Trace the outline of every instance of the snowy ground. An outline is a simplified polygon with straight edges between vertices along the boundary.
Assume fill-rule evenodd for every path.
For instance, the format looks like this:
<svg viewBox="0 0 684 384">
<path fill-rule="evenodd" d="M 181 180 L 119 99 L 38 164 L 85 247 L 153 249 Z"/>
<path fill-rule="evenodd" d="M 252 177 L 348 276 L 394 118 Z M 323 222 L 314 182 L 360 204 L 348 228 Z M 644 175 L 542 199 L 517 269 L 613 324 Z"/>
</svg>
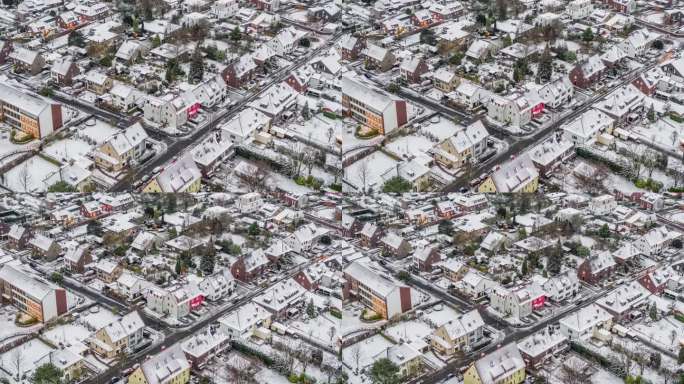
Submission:
<svg viewBox="0 0 684 384">
<path fill-rule="evenodd" d="M 420 124 L 421 128 L 420 129 L 421 131 L 432 135 L 438 139 L 438 143 L 449 137 L 453 136 L 457 132 L 463 128 L 463 127 L 451 120 L 443 116 L 437 115 L 439 116 L 434 116 L 428 120 Z"/>
<path fill-rule="evenodd" d="M 79 324 L 83 324 L 86 328 L 90 328 L 93 332 L 119 319 L 120 317 L 103 307 L 102 306 L 92 307 L 97 309 L 91 309 L 82 313 L 78 322 Z"/>
<path fill-rule="evenodd" d="M 12 335 L 35 331 L 43 326 L 40 324 L 36 324 L 32 326 L 28 327 L 20 327 L 15 324 L 16 315 L 18 311 L 15 307 L 11 306 L 4 306 L 0 308 L 0 340 L 1 340 Z"/>
<path fill-rule="evenodd" d="M 325 145 L 333 145 L 336 139 L 342 132 L 344 124 L 341 120 L 335 120 L 327 118 L 321 114 L 317 114 L 310 119 L 296 124 L 290 124 L 287 128 L 294 131 L 302 137 L 319 143 Z"/>
<path fill-rule="evenodd" d="M 68 138 L 63 140 L 57 141 L 52 143 L 44 149 L 44 152 L 62 163 L 66 163 L 70 160 L 77 160 L 84 157 L 88 153 L 91 151 L 93 146 L 81 139 Z"/>
<path fill-rule="evenodd" d="M 51 174 L 59 170 L 58 166 L 38 156 L 33 156 L 26 161 L 11 169 L 4 174 L 3 185 L 15 192 L 45 192 L 49 186 L 45 184 L 44 180 Z"/>
<path fill-rule="evenodd" d="M 1 354 L 0 355 L 0 364 L 3 368 L 0 372 L 0 377 L 12 378 L 7 376 L 7 372 L 13 377 L 17 375 L 18 370 L 22 376 L 30 377 L 36 368 L 38 363 L 48 356 L 54 349 L 39 339 L 35 338 Z M 11 382 L 15 382 L 13 379 Z"/>
<path fill-rule="evenodd" d="M 86 123 L 79 126 L 79 134 L 82 134 L 94 140 L 97 144 L 101 144 L 103 142 L 108 138 L 119 131 L 119 129 L 104 121 L 97 119 L 90 119 Z"/>
<path fill-rule="evenodd" d="M 655 322 L 638 324 L 632 327 L 633 330 L 650 341 L 657 345 L 661 345 L 663 348 L 668 349 L 674 352 L 678 352 L 678 348 L 682 340 L 684 340 L 684 323 L 677 320 L 672 316 L 668 316 Z"/>
<path fill-rule="evenodd" d="M 420 155 L 421 153 L 425 153 L 437 143 L 422 135 L 409 135 L 399 137 L 386 145 L 387 149 L 395 154 L 403 157 L 416 156 Z"/>
<path fill-rule="evenodd" d="M 55 345 L 63 346 L 75 353 L 81 355 L 89 349 L 85 341 L 92 333 L 86 326 L 76 323 L 59 325 L 43 333 L 43 336 Z"/>
<path fill-rule="evenodd" d="M 380 151 L 376 151 L 368 156 L 355 162 L 344 169 L 344 178 L 350 183 L 356 186 L 360 191 L 364 186 L 364 174 L 365 176 L 365 187 L 367 191 L 370 187 L 377 191 L 382 187 L 383 181 L 381 176 L 388 171 L 395 168 L 398 161 Z"/>
<path fill-rule="evenodd" d="M 680 141 L 684 138 L 684 124 L 675 122 L 669 118 L 663 118 L 648 126 L 637 126 L 632 129 L 632 131 L 644 140 L 658 145 L 670 150 L 678 150 Z"/>
</svg>

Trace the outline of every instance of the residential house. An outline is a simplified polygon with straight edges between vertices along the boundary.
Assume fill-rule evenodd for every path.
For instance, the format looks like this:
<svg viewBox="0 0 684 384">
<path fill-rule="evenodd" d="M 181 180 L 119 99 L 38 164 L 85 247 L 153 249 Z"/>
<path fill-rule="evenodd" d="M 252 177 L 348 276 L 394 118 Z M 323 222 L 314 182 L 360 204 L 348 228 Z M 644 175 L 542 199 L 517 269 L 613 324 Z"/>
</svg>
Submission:
<svg viewBox="0 0 684 384">
<path fill-rule="evenodd" d="M 193 160 L 191 152 L 181 157 L 175 162 L 165 168 L 146 184 L 142 191 L 145 193 L 180 193 L 184 192 L 191 193 L 199 191 L 201 184 L 201 176 L 203 175 Z"/>
<path fill-rule="evenodd" d="M 412 257 L 413 262 L 413 266 L 419 271 L 424 272 L 431 272 L 436 263 L 437 263 L 441 260 L 441 256 L 439 251 L 436 246 L 424 246 L 414 251 Z"/>
<path fill-rule="evenodd" d="M 375 247 L 380 238 L 382 234 L 382 230 L 374 223 L 369 221 L 365 223 L 362 229 L 359 234 L 361 241 L 361 245 L 368 248 Z"/>
<path fill-rule="evenodd" d="M 108 359 L 134 352 L 136 348 L 141 345 L 144 339 L 143 332 L 145 325 L 137 311 L 133 311 L 96 331 L 88 340 L 88 344 L 93 352 L 102 357 Z"/>
<path fill-rule="evenodd" d="M 56 259 L 62 251 L 61 246 L 53 239 L 37 232 L 28 244 L 32 251 L 33 255 L 39 256 L 49 261 Z"/>
<path fill-rule="evenodd" d="M 112 89 L 113 85 L 113 80 L 106 74 L 102 72 L 95 70 L 91 70 L 85 74 L 84 80 L 86 85 L 86 89 L 98 95 L 102 95 L 108 92 Z"/>
<path fill-rule="evenodd" d="M 421 76 L 427 72 L 428 72 L 428 67 L 423 57 L 417 56 L 416 56 L 403 60 L 400 66 L 400 76 L 405 82 L 410 83 L 421 83 Z"/>
<path fill-rule="evenodd" d="M 541 286 L 534 282 L 524 286 L 509 289 L 502 287 L 498 287 L 493 289 L 490 295 L 490 306 L 505 317 L 512 317 L 513 319 L 520 320 L 532 314 L 532 312 L 542 308 L 546 299 L 546 294 Z"/>
<path fill-rule="evenodd" d="M 458 169 L 468 164 L 475 165 L 485 152 L 487 148 L 487 142 L 490 135 L 481 120 L 477 120 L 462 130 L 457 131 L 454 135 L 447 138 L 431 150 L 434 156 L 436 161 L 448 168 Z"/>
<path fill-rule="evenodd" d="M 460 82 L 460 78 L 456 74 L 456 73 L 450 70 L 446 67 L 441 67 L 435 71 L 433 75 L 433 83 L 436 88 L 446 93 L 452 92 L 458 86 Z"/>
<path fill-rule="evenodd" d="M 666 248 L 670 247 L 673 241 L 677 239 L 681 239 L 682 235 L 680 231 L 670 230 L 666 226 L 661 226 L 650 230 L 632 243 L 643 255 L 652 256 L 661 254 Z"/>
<path fill-rule="evenodd" d="M 524 382 L 526 376 L 525 369 L 525 363 L 515 343 L 510 343 L 483 357 L 471 364 L 464 374 L 464 384 L 492 384 L 496 383 L 517 384 Z"/>
<path fill-rule="evenodd" d="M 272 320 L 273 315 L 256 303 L 250 301 L 245 304 L 238 307 L 218 320 L 219 326 L 219 330 L 223 333 L 227 335 L 230 340 L 241 340 L 245 341 L 252 337 L 256 330 L 261 327 L 268 328 Z"/>
<path fill-rule="evenodd" d="M 355 61 L 359 57 L 361 53 L 366 47 L 365 40 L 361 38 L 356 37 L 352 35 L 345 35 L 338 44 L 341 57 L 344 60 L 351 61 Z"/>
<path fill-rule="evenodd" d="M 195 333 L 189 338 L 181 342 L 181 347 L 191 366 L 199 369 L 209 362 L 209 360 L 213 358 L 224 350 L 229 347 L 229 337 L 223 333 L 209 328 L 199 333 Z"/>
<path fill-rule="evenodd" d="M 604 77 L 607 69 L 604 63 L 598 55 L 594 55 L 579 63 L 570 71 L 569 78 L 573 85 L 582 88 L 589 88 L 594 85 Z"/>
<path fill-rule="evenodd" d="M 34 76 L 41 72 L 45 64 L 45 60 L 39 52 L 16 46 L 9 54 L 8 58 L 13 67 L 16 72 L 25 72 L 33 76 Z"/>
<path fill-rule="evenodd" d="M 551 176 L 554 169 L 562 163 L 574 156 L 575 152 L 573 143 L 557 136 L 552 136 L 548 139 L 532 148 L 529 152 L 530 158 L 539 171 L 540 175 L 547 177 Z"/>
<path fill-rule="evenodd" d="M 139 367 L 134 370 L 128 377 L 128 382 L 132 384 L 160 384 L 164 383 L 175 384 L 187 384 L 190 380 L 190 365 L 183 351 L 180 342 L 170 346 L 148 359 L 141 362 Z"/>
<path fill-rule="evenodd" d="M 71 86 L 73 82 L 74 77 L 78 75 L 80 72 L 79 68 L 74 61 L 72 57 L 66 56 L 68 57 L 63 57 L 54 61 L 50 71 L 51 79 L 54 83 L 60 86 Z"/>
<path fill-rule="evenodd" d="M 546 360 L 563 352 L 568 349 L 568 337 L 555 328 L 548 327 L 530 335 L 521 340 L 517 345 L 526 366 L 540 369 Z"/>
<path fill-rule="evenodd" d="M 530 156 L 526 153 L 497 167 L 478 188 L 478 191 L 482 193 L 509 193 L 514 192 L 529 193 L 534 192 L 538 189 L 539 172 L 532 161 Z"/>
<path fill-rule="evenodd" d="M 467 353 L 480 343 L 484 337 L 483 331 L 485 324 L 480 315 L 479 310 L 472 310 L 469 312 L 465 313 L 454 319 L 449 319 L 448 322 L 437 327 L 430 336 L 431 347 L 439 354 L 448 358 L 458 352 Z"/>
<path fill-rule="evenodd" d="M 94 154 L 95 163 L 100 167 L 110 172 L 119 172 L 126 167 L 136 163 L 142 156 L 145 153 L 148 136 L 140 123 L 135 123 L 124 130 L 117 133 L 110 137 L 98 147 Z"/>
<path fill-rule="evenodd" d="M 567 336 L 570 341 L 587 341 L 591 338 L 601 329 L 609 330 L 612 325 L 613 318 L 610 313 L 598 305 L 593 303 L 585 307 L 580 308 L 574 312 L 568 315 L 560 320 L 560 331 L 563 335 Z"/>
<path fill-rule="evenodd" d="M 30 229 L 21 225 L 17 224 L 13 224 L 7 234 L 7 244 L 10 249 L 20 250 L 24 249 L 27 245 L 32 235 Z"/>
<path fill-rule="evenodd" d="M 95 272 L 96 277 L 104 282 L 108 284 L 115 282 L 119 277 L 123 271 L 123 267 L 117 262 L 107 259 L 101 259 L 91 267 Z"/>
<path fill-rule="evenodd" d="M 594 252 L 582 262 L 579 265 L 577 269 L 577 274 L 579 279 L 590 284 L 597 284 L 612 275 L 616 268 L 616 264 L 610 252 L 606 251 L 597 251 L 599 252 Z"/>
<path fill-rule="evenodd" d="M 90 246 L 86 244 L 83 244 L 76 247 L 71 248 L 65 253 L 64 260 L 64 267 L 72 273 L 81 273 L 85 272 L 85 265 L 90 264 L 93 260 L 91 253 Z"/>
<path fill-rule="evenodd" d="M 261 275 L 270 263 L 263 250 L 258 249 L 249 253 L 238 256 L 236 260 L 230 265 L 230 271 L 234 278 L 243 282 L 249 282 Z"/>
<path fill-rule="evenodd" d="M 366 67 L 369 68 L 376 69 L 381 72 L 386 72 L 394 66 L 396 58 L 390 50 L 373 44 L 370 44 L 360 53 L 365 62 Z"/>
<path fill-rule="evenodd" d="M 601 133 L 612 133 L 615 121 L 607 114 L 595 108 L 591 108 L 568 123 L 562 126 L 563 134 L 565 139 L 578 145 L 591 143 L 596 140 Z"/>
<path fill-rule="evenodd" d="M 383 254 L 387 256 L 391 256 L 397 258 L 403 258 L 407 256 L 412 250 L 410 243 L 400 236 L 392 232 L 388 232 L 385 236 L 380 239 L 379 246 L 383 249 Z"/>
</svg>

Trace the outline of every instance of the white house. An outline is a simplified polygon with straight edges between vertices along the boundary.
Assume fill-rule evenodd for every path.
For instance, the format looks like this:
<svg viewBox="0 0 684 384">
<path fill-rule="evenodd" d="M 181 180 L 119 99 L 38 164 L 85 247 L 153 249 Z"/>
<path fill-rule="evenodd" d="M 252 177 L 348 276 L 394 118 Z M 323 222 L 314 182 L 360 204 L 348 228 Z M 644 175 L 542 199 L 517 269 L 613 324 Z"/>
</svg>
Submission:
<svg viewBox="0 0 684 384">
<path fill-rule="evenodd" d="M 219 319 L 219 329 L 231 339 L 245 340 L 251 337 L 256 329 L 260 327 L 268 327 L 271 321 L 272 315 L 261 306 L 252 302 L 248 302 Z"/>
<path fill-rule="evenodd" d="M 219 19 L 225 19 L 229 18 L 233 16 L 238 12 L 239 6 L 239 2 L 236 0 L 217 0 L 212 6 L 211 13 Z"/>
<path fill-rule="evenodd" d="M 566 5 L 565 12 L 571 19 L 575 20 L 579 20 L 584 19 L 591 15 L 593 11 L 593 5 L 591 0 L 572 0 Z"/>
<path fill-rule="evenodd" d="M 572 313 L 560 320 L 560 331 L 571 340 L 580 340 L 585 341 L 592 337 L 595 331 L 601 328 L 609 329 L 612 323 L 612 315 L 606 310 L 595 304 L 591 304 Z"/>
<path fill-rule="evenodd" d="M 651 230 L 632 243 L 643 255 L 650 256 L 660 254 L 665 249 L 670 246 L 675 239 L 680 239 L 682 235 L 681 232 L 674 230 L 669 230 L 666 226 L 661 226 Z"/>
<path fill-rule="evenodd" d="M 285 244 L 289 246 L 296 253 L 301 253 L 310 249 L 320 237 L 328 233 L 328 230 L 314 224 L 309 224 L 300 227 L 292 234 L 284 239 Z"/>
<path fill-rule="evenodd" d="M 614 120 L 605 113 L 597 109 L 592 108 L 570 122 L 562 126 L 564 138 L 576 144 L 585 144 L 594 140 L 602 133 L 611 133 L 614 125 Z"/>
<path fill-rule="evenodd" d="M 236 201 L 236 206 L 240 211 L 242 213 L 251 213 L 256 211 L 261 208 L 262 202 L 261 194 L 257 192 L 250 192 L 252 193 L 243 194 L 238 197 Z"/>
</svg>

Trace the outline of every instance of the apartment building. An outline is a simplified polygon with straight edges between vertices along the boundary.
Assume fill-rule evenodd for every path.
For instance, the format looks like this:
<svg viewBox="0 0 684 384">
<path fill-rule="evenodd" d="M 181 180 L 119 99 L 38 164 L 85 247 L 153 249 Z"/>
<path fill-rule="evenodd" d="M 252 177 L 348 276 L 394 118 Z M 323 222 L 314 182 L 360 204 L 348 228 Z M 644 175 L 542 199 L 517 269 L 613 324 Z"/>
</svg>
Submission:
<svg viewBox="0 0 684 384">
<path fill-rule="evenodd" d="M 345 109 L 346 114 L 372 129 L 376 130 L 383 135 L 391 132 L 406 124 L 408 120 L 407 113 L 407 109 L 405 100 L 398 99 L 388 94 L 361 83 L 357 80 L 344 76 L 341 81 L 342 97 L 342 104 Z"/>
<path fill-rule="evenodd" d="M 61 105 L 51 103 L 39 97 L 0 83 L 0 121 L 5 123 L 12 127 L 32 136 L 41 140 L 63 126 Z"/>
<path fill-rule="evenodd" d="M 24 272 L 10 265 L 4 265 L 0 271 L 0 291 L 2 298 L 30 316 L 41 322 L 47 322 L 67 312 L 67 306 L 66 291 L 61 288 L 52 286 L 48 283 Z"/>
<path fill-rule="evenodd" d="M 412 306 L 411 299 L 410 288 L 396 283 L 381 276 L 361 263 L 354 262 L 347 267 L 344 271 L 344 276 L 346 280 L 343 290 L 343 296 L 346 300 L 352 296 L 359 300 L 362 304 L 374 311 L 385 319 L 389 319 L 410 310 Z"/>
</svg>

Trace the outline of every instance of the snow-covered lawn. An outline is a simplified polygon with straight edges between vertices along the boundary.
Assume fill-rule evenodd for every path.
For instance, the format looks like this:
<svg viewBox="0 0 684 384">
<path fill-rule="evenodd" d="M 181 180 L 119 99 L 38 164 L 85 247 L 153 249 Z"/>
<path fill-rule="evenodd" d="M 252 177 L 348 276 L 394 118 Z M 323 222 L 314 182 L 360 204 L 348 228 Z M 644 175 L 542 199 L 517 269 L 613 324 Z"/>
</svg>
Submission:
<svg viewBox="0 0 684 384">
<path fill-rule="evenodd" d="M 81 139 L 68 138 L 63 140 L 57 141 L 52 143 L 44 149 L 44 152 L 62 163 L 66 163 L 70 160 L 77 160 L 83 157 L 90 152 L 93 146 L 92 146 L 85 141 Z"/>
<path fill-rule="evenodd" d="M 393 346 L 393 344 L 380 334 L 375 335 L 365 339 L 347 347 L 342 350 L 342 359 L 344 364 L 355 369 L 357 368 L 357 357 L 358 359 L 358 369 L 360 370 L 372 364 L 375 360 L 376 356 L 388 348 Z"/>
<path fill-rule="evenodd" d="M 60 325 L 47 331 L 43 334 L 46 339 L 57 345 L 62 345 L 66 348 L 77 354 L 82 354 L 89 349 L 85 342 L 85 340 L 93 333 L 83 325 L 74 323 L 72 324 L 68 324 Z"/>
<path fill-rule="evenodd" d="M 16 377 L 18 371 L 23 376 L 30 377 L 41 361 L 53 351 L 52 347 L 37 338 L 35 338 L 1 354 L 0 355 L 0 364 L 3 368 L 0 372 L 0 376 L 5 377 L 9 373 L 12 377 Z"/>
<path fill-rule="evenodd" d="M 440 142 L 449 137 L 453 136 L 457 132 L 464 128 L 453 121 L 445 117 L 441 116 L 435 116 L 430 119 L 420 124 L 422 125 L 421 131 L 422 131 L 435 136 Z"/>
<path fill-rule="evenodd" d="M 644 140 L 671 150 L 678 150 L 679 143 L 684 137 L 684 124 L 677 123 L 669 118 L 663 118 L 648 126 L 637 126 L 631 130 L 638 135 Z"/>
<path fill-rule="evenodd" d="M 359 192 L 364 186 L 364 175 L 365 177 L 365 187 L 367 191 L 370 187 L 378 191 L 382 186 L 383 182 L 382 175 L 395 168 L 397 161 L 381 151 L 377 151 L 355 162 L 344 169 L 344 176 L 347 181 L 357 187 Z"/>
<path fill-rule="evenodd" d="M 648 324 L 644 323 L 633 326 L 632 329 L 650 341 L 674 352 L 678 352 L 679 345 L 684 338 L 684 324 L 671 316 L 669 316 Z"/>
<path fill-rule="evenodd" d="M 36 324 L 32 326 L 28 327 L 20 327 L 15 324 L 16 315 L 18 311 L 15 307 L 11 306 L 5 306 L 0 308 L 0 340 L 13 335 L 17 334 L 21 334 L 27 332 L 31 332 L 36 330 L 42 326 L 41 324 Z"/>
<path fill-rule="evenodd" d="M 321 114 L 317 114 L 310 119 L 302 122 L 299 124 L 292 124 L 287 128 L 294 131 L 303 138 L 318 142 L 318 143 L 331 145 L 334 144 L 336 137 L 339 137 L 345 124 L 340 120 L 329 119 Z"/>
<path fill-rule="evenodd" d="M 106 326 L 115 321 L 119 319 L 119 316 L 115 314 L 103 307 L 99 306 L 92 308 L 99 308 L 95 311 L 91 309 L 82 313 L 79 322 L 87 327 L 91 327 L 92 330 L 95 331 Z"/>
<path fill-rule="evenodd" d="M 89 137 L 93 140 L 98 144 L 100 144 L 108 138 L 119 131 L 119 129 L 104 121 L 97 119 L 94 120 L 94 125 L 88 125 L 93 121 L 92 119 L 87 122 L 79 127 L 79 133 Z"/>
<path fill-rule="evenodd" d="M 49 175 L 59 170 L 58 166 L 38 156 L 34 156 L 8 171 L 4 176 L 3 185 L 15 192 L 45 192 L 49 186 L 44 182 Z"/>
<path fill-rule="evenodd" d="M 414 320 L 409 321 L 402 321 L 386 329 L 384 333 L 398 343 L 401 339 L 405 342 L 409 342 L 414 346 L 418 346 L 422 343 L 426 343 L 426 339 L 431 335 L 433 331 L 431 327 L 422 321 Z"/>
<path fill-rule="evenodd" d="M 417 156 L 428 151 L 430 149 L 438 143 L 432 141 L 427 137 L 420 135 L 399 136 L 397 139 L 386 145 L 386 148 L 396 154 L 402 156 Z"/>
<path fill-rule="evenodd" d="M 314 318 L 301 321 L 296 321 L 289 325 L 297 330 L 302 334 L 318 340 L 322 344 L 326 344 L 334 347 L 337 334 L 339 327 L 339 322 L 335 322 L 323 315 L 320 315 Z M 330 333 L 331 328 L 333 331 L 333 336 L 331 340 Z"/>
</svg>

